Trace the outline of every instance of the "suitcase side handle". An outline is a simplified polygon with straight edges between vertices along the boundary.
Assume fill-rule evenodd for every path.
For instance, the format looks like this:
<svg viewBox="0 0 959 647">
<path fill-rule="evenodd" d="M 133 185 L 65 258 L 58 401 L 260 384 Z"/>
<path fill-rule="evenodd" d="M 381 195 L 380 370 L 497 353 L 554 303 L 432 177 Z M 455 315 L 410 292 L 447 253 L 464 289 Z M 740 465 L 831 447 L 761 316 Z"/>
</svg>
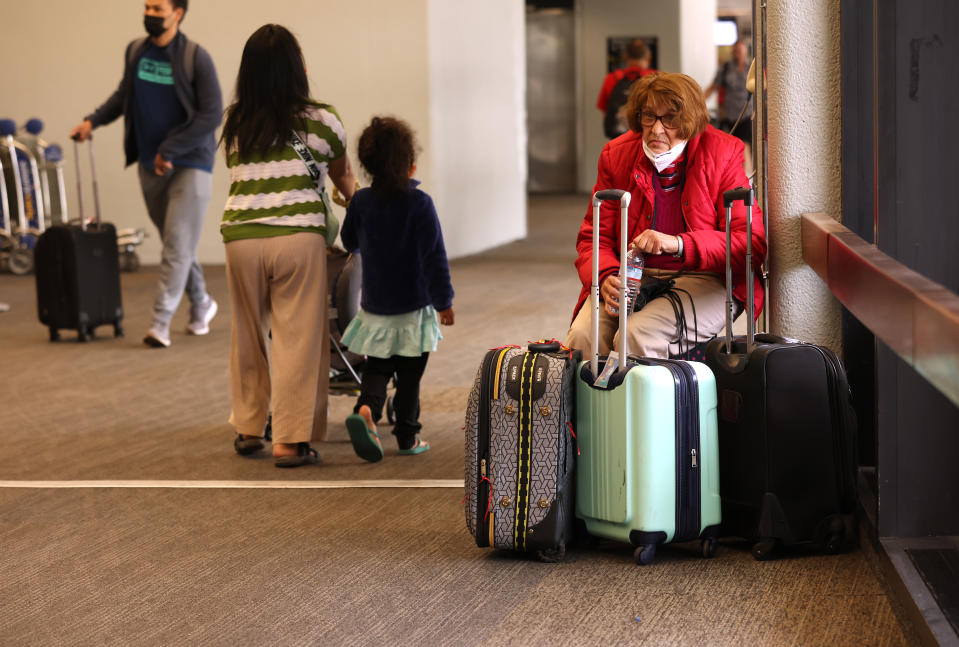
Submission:
<svg viewBox="0 0 959 647">
<path fill-rule="evenodd" d="M 541 340 L 537 342 L 530 342 L 527 347 L 529 352 L 542 353 L 555 353 L 560 351 L 562 347 L 562 343 L 555 339 L 553 340 Z"/>
</svg>

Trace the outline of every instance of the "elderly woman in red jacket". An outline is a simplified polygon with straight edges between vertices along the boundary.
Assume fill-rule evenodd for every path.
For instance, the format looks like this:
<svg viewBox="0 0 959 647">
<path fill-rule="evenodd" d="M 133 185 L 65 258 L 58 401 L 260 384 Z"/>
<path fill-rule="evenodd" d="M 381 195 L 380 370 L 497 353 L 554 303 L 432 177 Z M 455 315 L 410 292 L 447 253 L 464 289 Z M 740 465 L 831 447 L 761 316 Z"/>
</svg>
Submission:
<svg viewBox="0 0 959 647">
<path fill-rule="evenodd" d="M 656 279 L 671 278 L 685 314 L 685 342 L 691 345 L 708 340 L 721 331 L 725 323 L 725 271 L 726 257 L 724 191 L 749 184 L 743 169 L 743 142 L 708 125 L 707 109 L 701 88 L 694 80 L 684 74 L 662 73 L 643 77 L 635 85 L 626 108 L 630 131 L 606 144 L 600 156 L 595 190 L 622 189 L 631 192 L 627 229 L 632 248 L 645 253 L 644 287 Z M 600 299 L 599 350 L 602 355 L 618 347 L 618 317 L 610 308 L 617 308 L 619 288 L 620 204 L 605 201 L 600 209 L 599 256 Z M 650 357 L 666 357 L 679 351 L 677 312 L 668 299 L 656 297 L 628 317 L 629 353 Z M 591 348 L 590 308 L 587 299 L 592 279 L 592 212 L 588 209 L 577 239 L 578 256 L 575 263 L 583 285 L 565 345 L 588 352 Z M 734 204 L 731 227 L 734 296 L 741 308 L 745 300 L 746 210 L 741 202 Z M 753 206 L 753 267 L 760 266 L 767 250 L 759 206 Z M 754 278 L 755 312 L 758 316 L 764 302 L 760 280 Z"/>
</svg>

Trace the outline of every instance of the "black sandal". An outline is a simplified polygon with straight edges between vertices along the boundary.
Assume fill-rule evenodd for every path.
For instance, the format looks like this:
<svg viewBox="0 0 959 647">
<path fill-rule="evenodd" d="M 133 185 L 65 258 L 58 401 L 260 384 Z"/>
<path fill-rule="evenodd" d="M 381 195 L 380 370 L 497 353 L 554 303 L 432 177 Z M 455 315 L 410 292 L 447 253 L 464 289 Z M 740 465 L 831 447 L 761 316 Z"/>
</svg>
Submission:
<svg viewBox="0 0 959 647">
<path fill-rule="evenodd" d="M 259 437 L 245 437 L 239 434 L 237 434 L 234 440 L 234 446 L 236 453 L 242 456 L 250 455 L 263 449 L 264 447 L 263 439 Z"/>
<path fill-rule="evenodd" d="M 275 458 L 275 467 L 282 468 L 296 467 L 308 464 L 316 464 L 320 462 L 319 453 L 306 442 L 299 442 L 297 445 L 297 454 L 289 456 L 281 456 Z"/>
</svg>

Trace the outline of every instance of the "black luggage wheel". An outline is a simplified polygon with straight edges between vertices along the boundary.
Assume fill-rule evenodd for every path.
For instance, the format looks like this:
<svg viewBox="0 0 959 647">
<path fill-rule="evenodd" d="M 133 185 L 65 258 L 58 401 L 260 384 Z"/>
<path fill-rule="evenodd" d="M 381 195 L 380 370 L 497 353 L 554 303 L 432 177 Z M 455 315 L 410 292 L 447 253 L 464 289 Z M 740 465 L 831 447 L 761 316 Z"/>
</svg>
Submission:
<svg viewBox="0 0 959 647">
<path fill-rule="evenodd" d="M 822 545 L 822 549 L 826 554 L 835 555 L 843 552 L 856 543 L 856 533 L 855 518 L 851 515 L 836 515 L 829 520 L 828 531 L 825 541 Z"/>
<path fill-rule="evenodd" d="M 711 558 L 715 556 L 717 545 L 717 541 L 715 537 L 706 537 L 702 539 L 701 546 L 701 553 L 704 558 Z"/>
<path fill-rule="evenodd" d="M 634 560 L 637 565 L 648 565 L 652 563 L 655 557 L 656 551 L 656 544 L 645 544 L 637 547 L 634 551 Z"/>
<path fill-rule="evenodd" d="M 546 563 L 557 563 L 563 561 L 566 555 L 566 549 L 565 545 L 560 545 L 552 549 L 539 551 L 535 554 L 540 561 Z"/>
<path fill-rule="evenodd" d="M 60 340 L 60 336 L 58 330 L 53 327 L 49 327 L 49 339 L 52 343 Z"/>
<path fill-rule="evenodd" d="M 844 543 L 842 535 L 831 535 L 827 540 L 824 549 L 827 554 L 834 555 L 841 553 L 843 550 Z"/>
<path fill-rule="evenodd" d="M 124 337 L 124 330 L 122 326 L 118 321 L 114 325 L 114 338 L 120 338 Z"/>
<path fill-rule="evenodd" d="M 761 540 L 754 545 L 751 551 L 754 558 L 758 561 L 765 561 L 769 559 L 774 551 L 776 546 L 776 538 L 767 538 Z"/>
</svg>

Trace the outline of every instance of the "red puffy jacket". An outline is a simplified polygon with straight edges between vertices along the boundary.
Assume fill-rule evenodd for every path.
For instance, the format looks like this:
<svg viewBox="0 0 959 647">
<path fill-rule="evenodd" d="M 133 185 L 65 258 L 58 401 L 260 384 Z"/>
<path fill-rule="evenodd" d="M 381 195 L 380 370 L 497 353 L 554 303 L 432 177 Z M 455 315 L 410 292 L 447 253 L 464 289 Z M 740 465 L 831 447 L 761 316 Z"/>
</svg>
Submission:
<svg viewBox="0 0 959 647">
<path fill-rule="evenodd" d="M 743 168 L 743 142 L 708 125 L 706 131 L 688 141 L 686 152 L 686 175 L 682 195 L 682 208 L 686 231 L 681 234 L 684 245 L 683 270 L 711 272 L 725 277 L 726 260 L 724 191 L 749 184 Z M 643 151 L 641 134 L 630 131 L 606 144 L 600 155 L 597 180 L 593 192 L 605 189 L 622 189 L 632 193 L 628 211 L 629 240 L 635 239 L 652 221 L 654 201 L 653 174 L 655 170 Z M 613 202 L 603 202 L 600 213 L 599 272 L 600 285 L 606 277 L 619 271 L 620 204 Z M 731 227 L 733 294 L 741 302 L 745 302 L 746 209 L 741 201 L 733 205 Z M 583 286 L 573 316 L 579 311 L 588 296 L 592 280 L 592 247 L 593 219 L 591 206 L 587 211 L 576 241 L 578 256 L 575 262 Z M 757 270 L 767 254 L 761 209 L 754 203 L 752 236 L 753 270 Z M 763 306 L 764 296 L 761 281 L 756 277 L 754 281 L 754 305 L 757 318 Z"/>
</svg>

